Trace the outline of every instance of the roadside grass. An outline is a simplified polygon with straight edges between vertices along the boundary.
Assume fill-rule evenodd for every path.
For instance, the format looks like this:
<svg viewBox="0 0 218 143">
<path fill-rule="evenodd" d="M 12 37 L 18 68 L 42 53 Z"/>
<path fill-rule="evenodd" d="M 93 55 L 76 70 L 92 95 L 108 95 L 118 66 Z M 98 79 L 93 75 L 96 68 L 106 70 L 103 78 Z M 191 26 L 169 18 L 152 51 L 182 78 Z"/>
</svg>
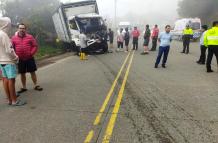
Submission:
<svg viewBox="0 0 218 143">
<path fill-rule="evenodd" d="M 46 57 L 54 56 L 59 54 L 64 53 L 64 49 L 59 47 L 53 47 L 49 45 L 41 45 L 38 50 L 36 56 L 35 54 L 35 58 L 38 60 Z"/>
</svg>

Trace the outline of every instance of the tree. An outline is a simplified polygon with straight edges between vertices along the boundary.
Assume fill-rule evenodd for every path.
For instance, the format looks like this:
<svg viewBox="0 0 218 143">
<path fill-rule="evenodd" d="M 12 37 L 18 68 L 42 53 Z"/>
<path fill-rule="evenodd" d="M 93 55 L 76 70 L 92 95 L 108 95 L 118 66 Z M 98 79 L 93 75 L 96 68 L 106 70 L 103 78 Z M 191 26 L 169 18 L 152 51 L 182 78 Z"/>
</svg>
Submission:
<svg viewBox="0 0 218 143">
<path fill-rule="evenodd" d="M 10 17 L 12 21 L 12 23 L 16 24 L 21 22 L 27 24 L 28 28 L 28 31 L 35 36 L 41 38 L 39 39 L 44 39 L 46 36 L 55 34 L 54 23 L 53 25 L 52 16 L 53 12 L 56 10 L 60 3 L 59 0 L 13 0 L 9 1 L 3 0 L 0 0 L 2 8 L 3 9 L 0 9 L 4 11 L 3 15 L 6 16 Z"/>
<path fill-rule="evenodd" d="M 218 0 L 183 0 L 179 2 L 178 14 L 182 17 L 197 17 L 201 18 L 202 22 L 205 23 L 209 24 L 218 17 L 218 11 L 217 7 L 218 3 Z"/>
</svg>

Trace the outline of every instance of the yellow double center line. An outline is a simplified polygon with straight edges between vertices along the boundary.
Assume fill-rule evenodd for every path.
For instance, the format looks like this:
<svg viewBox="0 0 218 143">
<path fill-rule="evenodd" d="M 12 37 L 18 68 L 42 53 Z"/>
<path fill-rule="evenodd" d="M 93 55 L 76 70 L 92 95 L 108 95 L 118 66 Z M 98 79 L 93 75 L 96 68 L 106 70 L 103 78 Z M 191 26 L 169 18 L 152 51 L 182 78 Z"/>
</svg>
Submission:
<svg viewBox="0 0 218 143">
<path fill-rule="evenodd" d="M 113 130 L 117 116 L 119 110 L 123 95 L 125 87 L 129 73 L 131 65 L 133 60 L 134 54 L 134 52 L 133 52 L 126 71 L 123 82 L 122 83 L 121 87 L 119 91 L 117 99 L 112 113 L 109 123 L 108 123 L 106 131 L 102 142 L 105 143 L 109 143 Z M 110 90 L 109 91 L 107 96 L 93 124 L 95 126 L 99 125 L 99 124 L 101 120 L 102 115 L 104 112 L 107 106 L 112 95 L 116 85 L 117 85 L 118 79 L 119 79 L 124 68 L 130 56 L 130 53 L 129 53 L 126 58 L 112 85 Z M 94 130 L 91 130 L 87 136 L 84 142 L 85 143 L 90 143 L 94 135 Z"/>
</svg>

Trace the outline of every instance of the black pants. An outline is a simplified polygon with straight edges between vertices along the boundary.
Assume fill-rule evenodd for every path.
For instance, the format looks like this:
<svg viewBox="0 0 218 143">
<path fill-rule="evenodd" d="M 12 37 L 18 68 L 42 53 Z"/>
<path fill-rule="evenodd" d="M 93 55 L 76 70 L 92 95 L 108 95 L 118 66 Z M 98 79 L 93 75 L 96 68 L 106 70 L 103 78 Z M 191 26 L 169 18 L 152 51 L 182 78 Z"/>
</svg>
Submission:
<svg viewBox="0 0 218 143">
<path fill-rule="evenodd" d="M 152 40 L 152 46 L 151 51 L 155 51 L 157 46 L 157 41 L 158 37 L 153 37 Z"/>
<path fill-rule="evenodd" d="M 200 48 L 201 52 L 200 59 L 198 61 L 199 63 L 203 63 L 204 65 L 206 58 L 206 53 L 207 47 L 203 45 L 201 45 Z"/>
<path fill-rule="evenodd" d="M 123 50 L 123 42 L 117 42 L 118 46 L 118 48 L 122 48 Z"/>
<path fill-rule="evenodd" d="M 189 48 L 190 42 L 190 38 L 184 38 L 183 41 L 183 53 L 189 53 Z"/>
<path fill-rule="evenodd" d="M 215 54 L 217 62 L 218 65 L 218 45 L 210 45 L 212 46 L 208 46 L 208 53 L 206 67 L 207 65 L 207 70 L 211 70 L 211 63 L 213 56 L 213 54 Z"/>
<path fill-rule="evenodd" d="M 133 37 L 133 50 L 137 50 L 138 48 L 138 37 Z"/>
</svg>

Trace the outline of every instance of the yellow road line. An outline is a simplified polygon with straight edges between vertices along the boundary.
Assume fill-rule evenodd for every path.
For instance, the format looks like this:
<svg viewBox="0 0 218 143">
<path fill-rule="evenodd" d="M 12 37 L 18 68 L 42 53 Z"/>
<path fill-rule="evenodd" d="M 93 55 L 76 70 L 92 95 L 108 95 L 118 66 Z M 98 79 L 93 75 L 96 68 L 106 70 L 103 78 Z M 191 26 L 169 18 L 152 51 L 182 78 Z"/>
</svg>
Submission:
<svg viewBox="0 0 218 143">
<path fill-rule="evenodd" d="M 94 131 L 92 130 L 91 130 L 85 140 L 84 143 L 90 143 L 90 142 L 94 135 Z"/>
<path fill-rule="evenodd" d="M 129 52 L 126 58 L 125 59 L 125 60 L 120 69 L 110 89 L 104 102 L 102 105 L 98 114 L 96 117 L 96 118 L 93 124 L 95 125 L 95 126 L 99 124 L 103 113 L 104 112 L 111 97 L 113 93 L 114 89 L 121 74 L 127 62 L 130 55 L 130 52 Z M 94 133 L 93 129 L 92 131 L 90 131 L 85 140 L 84 143 L 90 143 L 93 137 Z"/>
<path fill-rule="evenodd" d="M 122 100 L 125 87 L 128 77 L 131 65 L 132 65 L 133 58 L 134 56 L 134 51 L 129 62 L 129 64 L 127 68 L 127 70 L 125 74 L 124 79 L 123 81 L 120 89 L 119 92 L 114 108 L 109 122 L 107 126 L 107 127 L 102 143 L 109 143 L 110 141 L 110 139 L 112 135 L 114 126 L 115 126 L 116 119 L 119 111 L 120 105 Z"/>
<path fill-rule="evenodd" d="M 110 89 L 104 102 L 101 108 L 100 109 L 100 110 L 94 122 L 94 125 L 98 125 L 100 122 L 102 115 L 105 110 L 110 99 L 113 93 L 114 89 L 121 74 L 125 66 L 130 55 L 130 52 L 129 52 L 122 66 L 115 79 Z"/>
</svg>

